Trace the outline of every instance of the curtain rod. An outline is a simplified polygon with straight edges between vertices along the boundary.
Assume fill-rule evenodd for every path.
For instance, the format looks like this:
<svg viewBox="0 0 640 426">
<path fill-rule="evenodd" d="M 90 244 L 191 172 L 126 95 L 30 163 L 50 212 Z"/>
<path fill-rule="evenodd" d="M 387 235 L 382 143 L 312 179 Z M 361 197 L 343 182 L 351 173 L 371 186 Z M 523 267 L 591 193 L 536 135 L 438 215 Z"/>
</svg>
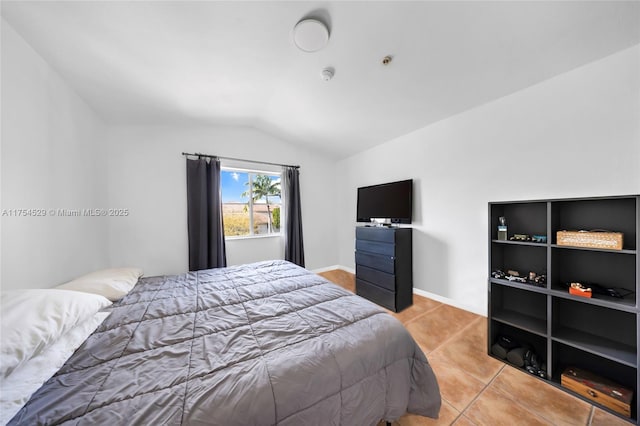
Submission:
<svg viewBox="0 0 640 426">
<path fill-rule="evenodd" d="M 298 169 L 301 167 L 298 165 L 291 165 L 275 163 L 260 161 L 251 160 L 220 156 L 210 155 L 198 153 L 188 153 L 182 152 L 182 156 L 194 156 L 212 158 L 218 158 L 222 159 L 239 161 L 252 163 L 259 164 L 263 164 L 276 166 L 291 167 Z"/>
</svg>

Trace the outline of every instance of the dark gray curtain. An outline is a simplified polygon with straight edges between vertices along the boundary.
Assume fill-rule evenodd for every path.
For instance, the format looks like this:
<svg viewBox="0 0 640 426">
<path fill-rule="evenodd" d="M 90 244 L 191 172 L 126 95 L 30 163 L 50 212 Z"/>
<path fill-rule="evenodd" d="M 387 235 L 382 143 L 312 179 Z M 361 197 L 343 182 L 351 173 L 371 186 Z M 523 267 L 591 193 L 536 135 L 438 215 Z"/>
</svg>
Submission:
<svg viewBox="0 0 640 426">
<path fill-rule="evenodd" d="M 303 267 L 305 266 L 304 257 L 303 235 L 302 226 L 301 209 L 299 179 L 299 172 L 298 168 L 285 166 L 283 169 L 283 184 L 285 208 L 285 260 L 292 262 Z"/>
<path fill-rule="evenodd" d="M 187 159 L 187 199 L 188 221 L 189 267 L 190 271 L 222 267 L 226 267 L 226 253 L 224 235 L 220 181 L 220 160 L 214 157 L 209 160 L 200 158 L 196 160 Z"/>
</svg>

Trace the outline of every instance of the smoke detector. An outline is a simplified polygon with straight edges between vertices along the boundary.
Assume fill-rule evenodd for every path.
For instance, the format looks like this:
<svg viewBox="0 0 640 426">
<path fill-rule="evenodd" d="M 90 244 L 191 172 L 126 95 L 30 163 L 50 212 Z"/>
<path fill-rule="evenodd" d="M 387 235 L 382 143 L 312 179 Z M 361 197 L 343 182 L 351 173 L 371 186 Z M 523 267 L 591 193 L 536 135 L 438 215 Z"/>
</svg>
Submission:
<svg viewBox="0 0 640 426">
<path fill-rule="evenodd" d="M 321 76 L 324 81 L 330 81 L 334 76 L 334 69 L 330 67 L 326 67 L 328 68 L 324 68 L 321 72 Z"/>
</svg>

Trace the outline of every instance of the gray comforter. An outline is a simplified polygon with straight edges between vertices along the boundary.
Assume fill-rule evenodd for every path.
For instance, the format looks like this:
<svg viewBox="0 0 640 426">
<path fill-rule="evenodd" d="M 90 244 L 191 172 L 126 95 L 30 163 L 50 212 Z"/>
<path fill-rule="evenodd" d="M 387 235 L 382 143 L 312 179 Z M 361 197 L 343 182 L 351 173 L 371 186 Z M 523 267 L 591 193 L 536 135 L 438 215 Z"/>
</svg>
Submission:
<svg viewBox="0 0 640 426">
<path fill-rule="evenodd" d="M 436 418 L 440 408 L 440 395 L 436 379 L 424 355 L 401 323 L 377 306 L 300 267 L 284 261 L 273 261 L 169 276 L 143 278 L 127 296 L 109 308 L 113 312 L 50 380 L 36 392 L 9 424 L 72 424 L 139 425 L 192 424 L 229 425 L 373 425 L 382 419 L 393 420 L 408 412 Z"/>
</svg>

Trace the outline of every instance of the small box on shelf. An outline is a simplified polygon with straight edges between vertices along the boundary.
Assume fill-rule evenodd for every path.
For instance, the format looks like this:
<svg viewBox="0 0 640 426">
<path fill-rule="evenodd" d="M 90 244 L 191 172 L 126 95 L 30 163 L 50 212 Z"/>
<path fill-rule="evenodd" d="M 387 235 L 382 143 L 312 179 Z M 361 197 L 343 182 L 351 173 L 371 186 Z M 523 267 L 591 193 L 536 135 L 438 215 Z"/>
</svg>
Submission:
<svg viewBox="0 0 640 426">
<path fill-rule="evenodd" d="M 561 376 L 561 386 L 565 387 L 626 417 L 631 418 L 631 408 L 630 406 L 633 395 L 633 391 L 622 386 L 608 379 L 587 371 L 574 367 L 568 367 L 563 372 Z"/>
<path fill-rule="evenodd" d="M 560 246 L 566 246 L 592 248 L 618 250 L 622 250 L 623 246 L 623 234 L 619 232 L 595 231 L 579 231 L 557 231 L 557 244 Z"/>
<path fill-rule="evenodd" d="M 584 286 L 582 284 L 575 282 L 571 282 L 569 288 L 569 293 L 573 295 L 582 297 L 591 298 L 592 296 L 592 289 Z"/>
</svg>

